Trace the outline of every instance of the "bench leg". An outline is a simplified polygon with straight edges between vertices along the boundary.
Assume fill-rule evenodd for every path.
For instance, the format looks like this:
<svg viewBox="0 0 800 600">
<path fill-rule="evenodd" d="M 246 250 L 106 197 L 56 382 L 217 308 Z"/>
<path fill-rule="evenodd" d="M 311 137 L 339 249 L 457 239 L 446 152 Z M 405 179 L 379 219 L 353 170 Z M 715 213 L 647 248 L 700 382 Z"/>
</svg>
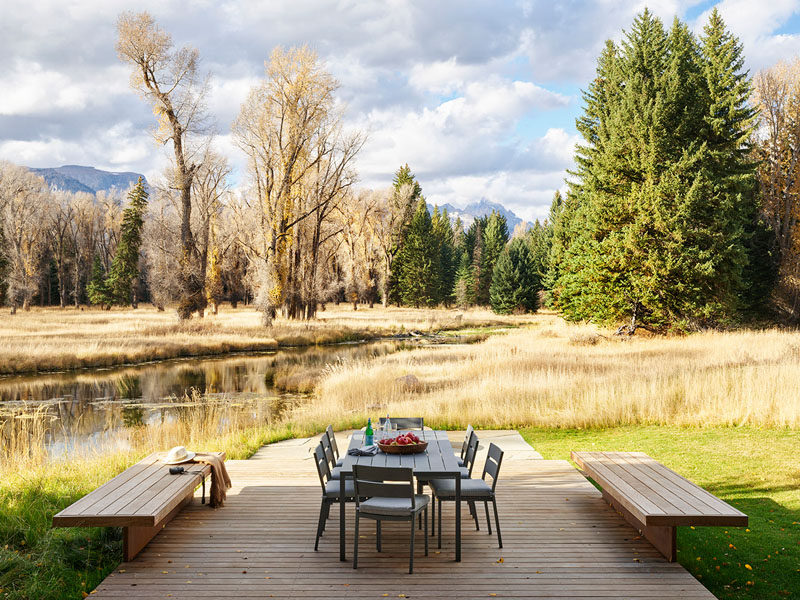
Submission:
<svg viewBox="0 0 800 600">
<path fill-rule="evenodd" d="M 642 523 L 635 517 L 624 507 L 619 504 L 604 491 L 602 491 L 603 498 L 618 512 L 624 517 L 626 521 L 634 527 L 670 562 L 675 562 L 677 558 L 676 554 L 677 550 L 676 533 L 677 528 L 674 526 L 647 526 Z"/>
<path fill-rule="evenodd" d="M 129 561 L 136 557 L 141 550 L 164 528 L 168 522 L 172 520 L 183 507 L 190 502 L 193 496 L 193 490 L 192 493 L 185 498 L 159 523 L 154 526 L 129 526 L 123 528 L 123 555 L 124 561 Z"/>
</svg>

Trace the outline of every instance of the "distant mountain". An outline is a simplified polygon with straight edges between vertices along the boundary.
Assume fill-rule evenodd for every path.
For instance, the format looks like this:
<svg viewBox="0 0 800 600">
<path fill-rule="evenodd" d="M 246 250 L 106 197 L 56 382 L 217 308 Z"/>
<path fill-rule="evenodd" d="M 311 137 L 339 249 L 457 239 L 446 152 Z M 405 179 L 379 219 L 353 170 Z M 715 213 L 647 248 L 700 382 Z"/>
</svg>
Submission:
<svg viewBox="0 0 800 600">
<path fill-rule="evenodd" d="M 510 210 L 498 203 L 491 202 L 484 198 L 479 201 L 468 204 L 462 209 L 455 207 L 449 203 L 439 206 L 439 210 L 447 210 L 448 214 L 453 222 L 460 217 L 465 229 L 469 227 L 475 219 L 488 215 L 495 211 L 506 217 L 509 233 L 512 233 L 517 225 L 523 221 Z M 432 204 L 428 210 L 433 211 Z"/>
<path fill-rule="evenodd" d="M 114 189 L 121 191 L 125 191 L 141 177 L 146 181 L 143 175 L 131 172 L 111 172 L 99 170 L 93 167 L 73 165 L 67 165 L 56 168 L 30 168 L 32 172 L 43 177 L 48 184 L 52 187 L 72 192 L 83 192 L 94 193 L 98 191 L 110 191 Z"/>
</svg>

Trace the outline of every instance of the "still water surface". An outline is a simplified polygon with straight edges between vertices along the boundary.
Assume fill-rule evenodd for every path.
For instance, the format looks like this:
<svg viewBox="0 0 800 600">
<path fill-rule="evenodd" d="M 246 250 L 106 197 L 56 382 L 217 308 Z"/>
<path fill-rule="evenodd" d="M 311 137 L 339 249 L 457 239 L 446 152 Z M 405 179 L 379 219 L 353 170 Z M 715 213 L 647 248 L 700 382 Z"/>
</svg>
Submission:
<svg viewBox="0 0 800 600">
<path fill-rule="evenodd" d="M 0 377 L 0 422 L 28 418 L 32 414 L 45 415 L 48 426 L 44 441 L 53 456 L 124 440 L 118 434 L 128 428 L 175 420 L 189 407 L 224 405 L 225 410 L 242 411 L 256 422 L 268 422 L 294 403 L 308 401 L 309 395 L 281 390 L 274 382 L 308 381 L 310 376 L 329 365 L 386 354 L 409 346 L 407 339 L 376 342 L 278 350 L 270 353 L 228 355 L 224 357 L 170 360 L 136 366 L 25 376 Z"/>
</svg>

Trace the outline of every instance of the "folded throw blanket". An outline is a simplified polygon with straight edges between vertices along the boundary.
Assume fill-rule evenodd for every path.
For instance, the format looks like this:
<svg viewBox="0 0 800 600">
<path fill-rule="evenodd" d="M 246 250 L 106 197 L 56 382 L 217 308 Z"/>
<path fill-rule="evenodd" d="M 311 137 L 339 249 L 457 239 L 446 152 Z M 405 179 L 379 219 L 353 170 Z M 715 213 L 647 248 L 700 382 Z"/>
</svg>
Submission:
<svg viewBox="0 0 800 600">
<path fill-rule="evenodd" d="M 231 481 L 225 466 L 224 462 L 217 454 L 196 453 L 193 462 L 209 464 L 211 467 L 211 487 L 209 496 L 210 500 L 210 506 L 215 508 L 222 506 L 226 498 L 226 492 L 232 485 Z"/>
<path fill-rule="evenodd" d="M 378 446 L 373 444 L 374 445 L 359 447 L 355 447 L 348 450 L 348 454 L 354 456 L 373 456 L 377 454 L 378 450 Z"/>
</svg>

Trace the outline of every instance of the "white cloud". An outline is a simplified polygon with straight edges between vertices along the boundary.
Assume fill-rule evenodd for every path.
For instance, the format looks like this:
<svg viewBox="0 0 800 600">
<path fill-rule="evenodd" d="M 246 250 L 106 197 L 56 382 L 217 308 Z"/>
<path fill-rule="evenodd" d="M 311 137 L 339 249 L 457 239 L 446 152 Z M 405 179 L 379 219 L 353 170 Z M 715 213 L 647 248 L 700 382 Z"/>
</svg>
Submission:
<svg viewBox="0 0 800 600">
<path fill-rule="evenodd" d="M 383 188 L 400 165 L 408 162 L 419 177 L 429 201 L 462 204 L 484 197 L 504 203 L 527 219 L 545 216 L 554 190 L 562 187 L 566 169 L 571 163 L 576 135 L 563 113 L 578 113 L 578 102 L 557 90 L 582 89 L 593 76 L 598 54 L 606 38 L 619 38 L 645 4 L 668 24 L 674 16 L 701 5 L 700 0 L 521 0 L 512 3 L 489 0 L 389 0 L 379 3 L 350 0 L 221 0 L 189 0 L 179 3 L 144 0 L 134 8 L 124 0 L 72 3 L 53 0 L 4 0 L 0 24 L 0 157 L 35 167 L 74 163 L 158 175 L 170 149 L 153 144 L 148 130 L 155 124 L 150 108 L 128 87 L 128 67 L 120 63 L 114 50 L 115 18 L 123 9 L 149 10 L 178 45 L 190 44 L 199 48 L 203 67 L 214 72 L 207 106 L 218 125 L 217 148 L 229 157 L 241 183 L 245 162 L 230 136 L 230 126 L 250 88 L 264 75 L 264 63 L 275 45 L 310 44 L 341 83 L 339 98 L 348 108 L 347 126 L 370 130 L 370 138 L 358 160 L 363 184 Z M 729 27 L 743 40 L 749 68 L 757 69 L 800 52 L 800 32 L 776 33 L 798 9 L 798 1 L 721 0 L 719 7 Z M 702 28 L 707 12 L 694 25 Z"/>
<path fill-rule="evenodd" d="M 128 80 L 127 72 L 120 66 L 111 66 L 99 72 L 93 71 L 78 73 L 47 68 L 39 63 L 22 59 L 14 61 L 13 69 L 2 77 L 3 92 L 0 96 L 0 115 L 24 115 L 52 113 L 58 111 L 75 112 L 99 105 L 106 105 L 113 101 L 114 97 L 129 92 L 125 87 L 120 90 L 121 84 L 126 85 Z"/>
</svg>

